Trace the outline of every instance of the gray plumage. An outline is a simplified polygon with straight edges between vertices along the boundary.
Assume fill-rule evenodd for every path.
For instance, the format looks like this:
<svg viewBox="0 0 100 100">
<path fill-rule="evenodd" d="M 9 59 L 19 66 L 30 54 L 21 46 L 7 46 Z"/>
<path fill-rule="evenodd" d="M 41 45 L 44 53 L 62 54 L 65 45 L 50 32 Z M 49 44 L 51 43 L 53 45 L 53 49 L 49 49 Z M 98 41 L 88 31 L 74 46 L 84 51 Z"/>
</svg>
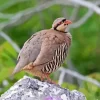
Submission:
<svg viewBox="0 0 100 100">
<path fill-rule="evenodd" d="M 22 70 L 24 70 L 28 72 L 31 72 L 32 74 L 40 77 L 42 76 L 46 77 L 45 76 L 44 74 L 48 74 L 48 75 L 57 69 L 62 64 L 66 57 L 68 52 L 69 47 L 71 43 L 71 37 L 70 33 L 66 32 L 65 31 L 65 27 L 66 29 L 67 25 L 71 23 L 71 21 L 67 20 L 64 18 L 60 18 L 53 22 L 52 29 L 43 30 L 39 32 L 36 33 L 29 38 L 24 44 L 18 56 L 18 62 L 14 70 L 13 74 L 14 74 Z"/>
</svg>

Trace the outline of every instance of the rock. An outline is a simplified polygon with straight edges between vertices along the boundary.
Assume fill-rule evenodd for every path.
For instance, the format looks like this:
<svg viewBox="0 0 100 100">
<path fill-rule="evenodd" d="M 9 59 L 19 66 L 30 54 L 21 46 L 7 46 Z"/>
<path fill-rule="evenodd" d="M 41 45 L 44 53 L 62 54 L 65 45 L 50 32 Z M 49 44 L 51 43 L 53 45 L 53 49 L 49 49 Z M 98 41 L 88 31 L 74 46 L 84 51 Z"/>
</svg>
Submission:
<svg viewBox="0 0 100 100">
<path fill-rule="evenodd" d="M 21 79 L 12 86 L 8 91 L 1 95 L 0 100 L 86 100 L 86 96 L 85 98 L 84 94 L 81 93 L 76 90 L 70 91 L 67 89 L 62 88 L 59 86 L 52 84 L 50 84 L 46 82 L 42 82 L 36 79 L 31 78 L 27 76 L 23 76 L 25 77 Z"/>
</svg>

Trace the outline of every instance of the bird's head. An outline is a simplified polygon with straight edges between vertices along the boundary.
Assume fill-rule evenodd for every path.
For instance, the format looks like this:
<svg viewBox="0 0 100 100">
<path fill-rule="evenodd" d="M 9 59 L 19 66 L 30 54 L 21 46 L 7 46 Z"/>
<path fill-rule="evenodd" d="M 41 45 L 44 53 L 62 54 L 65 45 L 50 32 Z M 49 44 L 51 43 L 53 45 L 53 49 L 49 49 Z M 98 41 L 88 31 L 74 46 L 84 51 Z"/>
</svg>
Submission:
<svg viewBox="0 0 100 100">
<path fill-rule="evenodd" d="M 52 27 L 53 29 L 61 32 L 66 32 L 66 29 L 68 25 L 72 23 L 71 21 L 66 19 L 67 18 L 61 18 L 63 17 L 59 18 L 58 18 L 53 22 Z"/>
</svg>

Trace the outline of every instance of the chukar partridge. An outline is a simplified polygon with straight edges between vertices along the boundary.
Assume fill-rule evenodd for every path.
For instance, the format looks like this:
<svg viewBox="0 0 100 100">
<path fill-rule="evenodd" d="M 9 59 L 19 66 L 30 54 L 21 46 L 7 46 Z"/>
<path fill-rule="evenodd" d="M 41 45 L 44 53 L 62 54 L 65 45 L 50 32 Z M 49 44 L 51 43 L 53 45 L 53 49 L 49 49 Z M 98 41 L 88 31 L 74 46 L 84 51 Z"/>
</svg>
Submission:
<svg viewBox="0 0 100 100">
<path fill-rule="evenodd" d="M 67 26 L 72 23 L 70 20 L 66 20 L 65 18 L 57 18 L 53 23 L 51 29 L 48 29 L 42 30 L 32 35 L 24 44 L 18 56 L 18 62 L 14 70 L 13 74 L 14 74 L 22 70 L 26 70 L 25 71 L 30 73 L 36 76 L 40 77 L 41 80 L 47 79 L 50 82 L 52 82 L 49 76 L 50 74 L 59 68 L 65 59 L 67 55 L 69 47 L 70 47 L 71 42 L 71 38 L 72 38 L 70 33 L 66 31 Z"/>
</svg>

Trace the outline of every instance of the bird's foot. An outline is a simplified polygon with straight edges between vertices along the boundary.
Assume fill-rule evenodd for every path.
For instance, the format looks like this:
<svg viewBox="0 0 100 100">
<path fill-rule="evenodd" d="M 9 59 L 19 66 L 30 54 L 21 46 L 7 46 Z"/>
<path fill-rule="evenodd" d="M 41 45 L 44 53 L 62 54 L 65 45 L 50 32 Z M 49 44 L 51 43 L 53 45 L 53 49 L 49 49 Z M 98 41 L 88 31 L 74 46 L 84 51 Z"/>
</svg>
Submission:
<svg viewBox="0 0 100 100">
<path fill-rule="evenodd" d="M 50 77 L 50 74 L 44 74 L 42 75 L 38 75 L 38 76 L 42 82 L 49 82 L 47 83 L 58 85 L 57 82 L 53 81 Z"/>
<path fill-rule="evenodd" d="M 58 83 L 52 80 L 48 80 L 47 78 L 47 82 L 53 84 L 58 85 Z"/>
<path fill-rule="evenodd" d="M 46 74 L 45 77 L 47 80 L 47 82 L 53 84 L 58 85 L 58 83 L 52 80 L 49 75 L 51 74 Z"/>
<path fill-rule="evenodd" d="M 43 83 L 45 80 L 46 79 L 42 76 L 41 75 L 40 79 Z"/>
</svg>

